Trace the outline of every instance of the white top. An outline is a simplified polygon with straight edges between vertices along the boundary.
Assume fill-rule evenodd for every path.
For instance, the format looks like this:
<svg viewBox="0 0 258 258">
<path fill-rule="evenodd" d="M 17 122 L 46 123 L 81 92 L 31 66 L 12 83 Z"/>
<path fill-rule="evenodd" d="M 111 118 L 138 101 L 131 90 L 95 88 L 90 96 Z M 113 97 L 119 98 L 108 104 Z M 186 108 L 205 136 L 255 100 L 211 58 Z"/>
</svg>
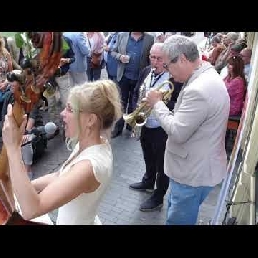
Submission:
<svg viewBox="0 0 258 258">
<path fill-rule="evenodd" d="M 97 210 L 102 197 L 105 192 L 110 181 L 113 170 L 113 156 L 110 144 L 106 139 L 105 143 L 88 147 L 83 151 L 76 157 L 66 166 L 66 165 L 77 153 L 79 149 L 79 144 L 76 145 L 74 150 L 71 154 L 69 158 L 63 165 L 60 170 L 60 176 L 70 170 L 73 165 L 82 160 L 90 160 L 93 168 L 93 172 L 96 178 L 100 185 L 94 192 L 88 193 L 84 193 L 58 209 L 58 215 L 56 223 L 58 225 L 86 225 L 101 224 L 97 216 Z"/>
<path fill-rule="evenodd" d="M 60 170 L 59 175 L 60 176 L 69 171 L 72 166 L 78 162 L 82 160 L 90 160 L 93 168 L 93 172 L 96 178 L 100 185 L 94 192 L 88 193 L 84 193 L 58 209 L 58 215 L 56 225 L 100 225 L 101 223 L 97 215 L 97 210 L 100 203 L 101 199 L 105 192 L 109 184 L 112 175 L 113 169 L 113 156 L 111 147 L 107 140 L 103 139 L 104 143 L 102 144 L 91 146 L 82 151 L 77 157 L 76 156 L 79 149 L 79 144 L 77 144 L 68 159 L 63 165 Z M 32 221 L 43 222 L 47 224 L 51 224 L 51 222 L 47 215 L 44 215 L 39 217 L 32 220 Z M 72 161 L 69 163 L 70 159 Z M 71 158 L 75 157 L 74 159 Z"/>
</svg>

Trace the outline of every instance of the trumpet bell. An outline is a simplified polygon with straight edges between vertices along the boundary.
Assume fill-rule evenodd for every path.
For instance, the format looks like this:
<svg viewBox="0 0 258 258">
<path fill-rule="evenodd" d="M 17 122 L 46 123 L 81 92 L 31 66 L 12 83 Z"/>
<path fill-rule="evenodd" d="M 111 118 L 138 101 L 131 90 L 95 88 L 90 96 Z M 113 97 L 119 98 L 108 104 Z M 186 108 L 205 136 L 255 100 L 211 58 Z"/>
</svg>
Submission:
<svg viewBox="0 0 258 258">
<path fill-rule="evenodd" d="M 147 119 L 147 118 L 144 112 L 141 112 L 137 114 L 132 113 L 128 115 L 126 114 L 123 115 L 124 122 L 128 124 L 132 127 L 138 126 L 139 127 L 143 126 L 146 123 Z"/>
<path fill-rule="evenodd" d="M 139 113 L 135 118 L 135 122 L 137 127 L 141 127 L 145 125 L 147 120 L 146 114 L 143 112 Z"/>
<path fill-rule="evenodd" d="M 46 83 L 44 93 L 43 91 L 43 96 L 46 98 L 48 98 L 54 95 L 56 91 L 56 87 L 53 85 L 49 83 Z"/>
<path fill-rule="evenodd" d="M 129 124 L 132 128 L 133 127 L 135 126 L 135 122 L 134 118 L 135 120 L 133 113 L 129 114 L 125 114 L 124 113 L 123 118 L 125 122 L 125 123 Z"/>
<path fill-rule="evenodd" d="M 55 93 L 55 90 L 46 90 L 43 92 L 43 96 L 46 98 L 52 97 Z"/>
</svg>

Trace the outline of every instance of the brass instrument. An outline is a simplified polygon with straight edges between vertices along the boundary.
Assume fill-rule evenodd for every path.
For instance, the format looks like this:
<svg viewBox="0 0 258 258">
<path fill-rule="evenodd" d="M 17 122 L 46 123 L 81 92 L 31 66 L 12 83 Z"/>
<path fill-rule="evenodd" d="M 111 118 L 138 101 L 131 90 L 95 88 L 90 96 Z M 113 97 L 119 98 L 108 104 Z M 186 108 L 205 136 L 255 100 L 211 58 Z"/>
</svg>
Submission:
<svg viewBox="0 0 258 258">
<path fill-rule="evenodd" d="M 55 93 L 56 91 L 56 85 L 52 84 L 54 83 L 48 82 L 46 84 L 45 82 L 43 96 L 46 98 L 52 97 Z"/>
<path fill-rule="evenodd" d="M 143 125 L 144 126 L 152 110 L 152 108 L 147 106 L 147 102 L 142 100 L 145 98 L 146 92 L 145 85 L 142 85 L 144 86 L 140 88 L 140 93 L 138 103 L 140 103 L 138 106 L 135 110 L 135 111 L 130 114 L 124 114 L 123 117 L 124 121 L 131 126 L 133 130 L 132 137 L 136 137 L 136 140 L 140 138 L 141 129 Z M 163 92 L 163 94 L 162 101 L 166 104 L 167 104 L 171 97 L 174 90 L 174 85 L 171 81 L 167 80 L 168 81 L 165 81 L 154 90 L 158 91 L 166 84 L 170 84 L 172 88 L 168 90 Z"/>
</svg>

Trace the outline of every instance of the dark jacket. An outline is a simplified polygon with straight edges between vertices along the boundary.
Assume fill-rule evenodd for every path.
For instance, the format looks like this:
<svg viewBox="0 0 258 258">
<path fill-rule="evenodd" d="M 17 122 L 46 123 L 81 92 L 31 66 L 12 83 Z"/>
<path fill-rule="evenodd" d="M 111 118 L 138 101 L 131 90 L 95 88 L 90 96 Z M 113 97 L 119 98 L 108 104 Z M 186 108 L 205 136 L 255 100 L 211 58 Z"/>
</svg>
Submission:
<svg viewBox="0 0 258 258">
<path fill-rule="evenodd" d="M 118 60 L 117 75 L 117 81 L 119 82 L 124 74 L 125 64 L 123 64 L 120 60 L 121 55 L 125 55 L 128 42 L 130 36 L 130 32 L 124 32 L 117 35 L 117 47 L 112 50 L 111 55 Z M 145 67 L 150 64 L 149 56 L 150 50 L 152 46 L 154 43 L 154 37 L 147 33 L 144 33 L 143 44 L 141 55 L 140 66 L 140 71 Z"/>
<path fill-rule="evenodd" d="M 69 48 L 62 56 L 62 58 L 70 58 L 70 63 L 65 64 L 63 65 L 57 70 L 56 75 L 57 76 L 61 76 L 65 75 L 68 71 L 70 67 L 70 64 L 74 62 L 75 61 L 75 57 L 74 52 L 72 46 L 72 41 L 67 37 L 63 36 L 64 40 L 65 40 L 69 47 Z"/>
<path fill-rule="evenodd" d="M 151 70 L 151 66 L 148 66 L 145 68 L 140 72 L 139 79 L 134 90 L 133 101 L 133 106 L 134 110 L 136 108 L 139 96 L 139 92 L 140 88 L 144 81 L 146 77 L 147 77 Z M 183 83 L 175 82 L 173 78 L 168 79 L 174 84 L 174 90 L 171 97 L 170 101 L 167 104 L 168 108 L 172 111 L 177 100 L 177 98 L 180 92 L 183 85 Z"/>
</svg>

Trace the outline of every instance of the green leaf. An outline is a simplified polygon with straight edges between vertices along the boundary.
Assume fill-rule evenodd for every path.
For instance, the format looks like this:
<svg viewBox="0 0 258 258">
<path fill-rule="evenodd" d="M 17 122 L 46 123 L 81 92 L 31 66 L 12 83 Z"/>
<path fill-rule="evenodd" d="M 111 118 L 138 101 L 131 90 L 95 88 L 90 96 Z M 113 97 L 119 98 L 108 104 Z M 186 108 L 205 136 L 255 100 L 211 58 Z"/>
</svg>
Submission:
<svg viewBox="0 0 258 258">
<path fill-rule="evenodd" d="M 62 49 L 63 53 L 66 53 L 70 48 L 68 44 L 63 37 L 62 42 Z"/>
<path fill-rule="evenodd" d="M 0 36 L 5 37 L 11 37 L 15 38 L 15 34 L 18 32 L 0 32 Z"/>
<path fill-rule="evenodd" d="M 15 35 L 15 39 L 16 45 L 18 48 L 22 48 L 24 43 L 24 40 L 21 34 L 22 33 L 16 33 Z"/>
</svg>

